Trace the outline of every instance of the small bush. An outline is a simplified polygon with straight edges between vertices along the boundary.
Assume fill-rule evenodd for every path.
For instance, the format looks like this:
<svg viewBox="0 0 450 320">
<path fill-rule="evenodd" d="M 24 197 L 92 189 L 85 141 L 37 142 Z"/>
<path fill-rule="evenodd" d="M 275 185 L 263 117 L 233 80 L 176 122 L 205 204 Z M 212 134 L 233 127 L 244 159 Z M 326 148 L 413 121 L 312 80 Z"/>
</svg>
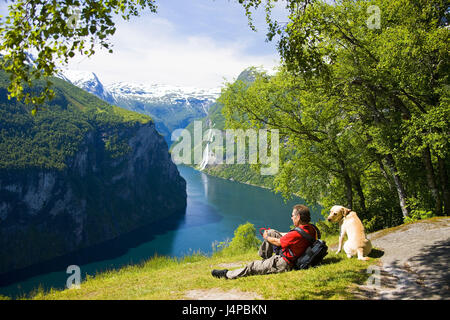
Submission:
<svg viewBox="0 0 450 320">
<path fill-rule="evenodd" d="M 419 199 L 411 198 L 408 201 L 408 206 L 410 209 L 410 214 L 408 217 L 404 217 L 404 223 L 411 223 L 416 221 L 433 217 L 435 215 L 432 211 L 428 210 L 423 210 L 421 207 Z"/>
<path fill-rule="evenodd" d="M 432 211 L 420 210 L 411 210 L 410 215 L 411 216 L 405 217 L 404 218 L 404 223 L 411 223 L 419 220 L 431 218 L 431 217 L 435 216 Z"/>
<path fill-rule="evenodd" d="M 320 231 L 322 236 L 323 237 L 328 235 L 329 236 L 339 234 L 339 224 L 337 223 L 333 223 L 326 221 L 319 221 L 316 223 L 315 224 Z"/>
<path fill-rule="evenodd" d="M 369 233 L 377 231 L 383 229 L 384 223 L 384 221 L 382 217 L 377 215 L 373 215 L 371 219 L 363 219 L 362 223 L 366 232 Z"/>
<path fill-rule="evenodd" d="M 220 242 L 216 244 L 213 244 L 218 252 L 220 252 L 223 254 L 234 254 L 246 252 L 250 250 L 255 250 L 260 246 L 261 242 L 256 235 L 256 230 L 253 224 L 248 222 L 245 224 L 241 225 L 235 230 L 233 239 L 230 241 Z"/>
</svg>

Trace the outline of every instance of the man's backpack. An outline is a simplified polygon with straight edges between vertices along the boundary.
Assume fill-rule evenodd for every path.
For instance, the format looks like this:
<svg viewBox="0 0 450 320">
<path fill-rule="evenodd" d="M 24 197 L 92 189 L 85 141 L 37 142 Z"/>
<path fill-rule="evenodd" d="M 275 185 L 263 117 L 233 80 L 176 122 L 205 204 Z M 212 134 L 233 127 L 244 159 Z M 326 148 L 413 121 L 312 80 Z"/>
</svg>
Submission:
<svg viewBox="0 0 450 320">
<path fill-rule="evenodd" d="M 294 265 L 294 269 L 298 270 L 305 269 L 310 268 L 308 267 L 313 267 L 321 263 L 323 259 L 327 254 L 328 246 L 327 248 L 326 242 L 320 239 L 320 232 L 318 228 L 314 225 L 312 225 L 316 231 L 318 239 L 317 240 L 305 231 L 298 227 L 294 228 L 293 230 L 297 231 L 300 235 L 311 243 L 311 244 L 302 255 L 295 260 Z"/>
</svg>

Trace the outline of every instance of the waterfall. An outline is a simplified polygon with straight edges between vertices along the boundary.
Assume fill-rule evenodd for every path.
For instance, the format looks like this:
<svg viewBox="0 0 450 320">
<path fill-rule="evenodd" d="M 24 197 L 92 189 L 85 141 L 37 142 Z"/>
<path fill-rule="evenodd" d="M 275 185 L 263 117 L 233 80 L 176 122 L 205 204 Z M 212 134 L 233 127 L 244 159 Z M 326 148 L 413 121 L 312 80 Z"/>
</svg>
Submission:
<svg viewBox="0 0 450 320">
<path fill-rule="evenodd" d="M 203 153 L 202 161 L 200 164 L 200 171 L 204 170 L 208 164 L 213 164 L 215 159 L 215 158 L 211 149 L 210 148 L 210 144 L 212 141 L 212 130 L 209 130 L 208 133 L 209 133 L 207 138 L 206 145 L 205 149 Z M 212 125 L 211 120 L 207 118 L 207 122 L 209 126 L 209 129 L 212 129 Z"/>
</svg>

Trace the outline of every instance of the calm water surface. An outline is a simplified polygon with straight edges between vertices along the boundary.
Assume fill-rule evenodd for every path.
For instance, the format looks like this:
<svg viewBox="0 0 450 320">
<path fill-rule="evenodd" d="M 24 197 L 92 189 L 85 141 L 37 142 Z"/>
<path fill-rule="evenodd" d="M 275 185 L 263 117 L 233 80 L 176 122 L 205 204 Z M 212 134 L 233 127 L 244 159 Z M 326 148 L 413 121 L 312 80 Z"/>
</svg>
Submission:
<svg viewBox="0 0 450 320">
<path fill-rule="evenodd" d="M 209 176 L 190 167 L 178 166 L 180 173 L 187 182 L 187 205 L 186 212 L 178 216 L 140 229 L 134 232 L 109 242 L 32 267 L 0 277 L 0 294 L 14 296 L 28 293 L 39 286 L 46 290 L 51 287 L 63 289 L 69 276 L 66 272 L 68 265 L 76 265 L 80 267 L 83 280 L 87 274 L 93 275 L 104 270 L 117 268 L 129 264 L 141 262 L 157 254 L 180 257 L 198 251 L 208 254 L 212 252 L 212 244 L 216 241 L 224 241 L 233 237 L 234 230 L 241 224 L 248 222 L 254 224 L 257 229 L 261 227 L 269 227 L 283 231 L 287 231 L 292 223 L 290 217 L 293 205 L 304 202 L 299 198 L 295 198 L 285 203 L 281 195 L 277 195 L 265 189 Z M 312 222 L 322 219 L 319 208 L 312 208 Z"/>
</svg>

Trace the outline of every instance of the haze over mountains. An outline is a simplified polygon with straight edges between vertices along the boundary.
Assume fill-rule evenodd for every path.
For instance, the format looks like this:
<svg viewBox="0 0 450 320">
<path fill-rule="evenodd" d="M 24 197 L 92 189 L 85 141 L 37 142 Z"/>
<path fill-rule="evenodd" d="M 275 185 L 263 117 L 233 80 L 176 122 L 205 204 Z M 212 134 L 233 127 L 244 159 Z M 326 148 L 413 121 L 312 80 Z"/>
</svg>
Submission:
<svg viewBox="0 0 450 320">
<path fill-rule="evenodd" d="M 107 102 L 130 110 L 149 115 L 153 118 L 157 129 L 165 138 L 169 145 L 171 144 L 170 136 L 173 130 L 186 127 L 192 120 L 204 117 L 208 114 L 209 108 L 213 105 L 220 94 L 220 88 L 205 89 L 192 87 L 186 87 L 157 84 L 140 84 L 125 82 L 116 82 L 109 85 L 104 85 L 95 73 L 87 71 L 78 71 L 67 69 L 63 69 L 58 76 L 63 79 L 97 96 Z"/>
</svg>

